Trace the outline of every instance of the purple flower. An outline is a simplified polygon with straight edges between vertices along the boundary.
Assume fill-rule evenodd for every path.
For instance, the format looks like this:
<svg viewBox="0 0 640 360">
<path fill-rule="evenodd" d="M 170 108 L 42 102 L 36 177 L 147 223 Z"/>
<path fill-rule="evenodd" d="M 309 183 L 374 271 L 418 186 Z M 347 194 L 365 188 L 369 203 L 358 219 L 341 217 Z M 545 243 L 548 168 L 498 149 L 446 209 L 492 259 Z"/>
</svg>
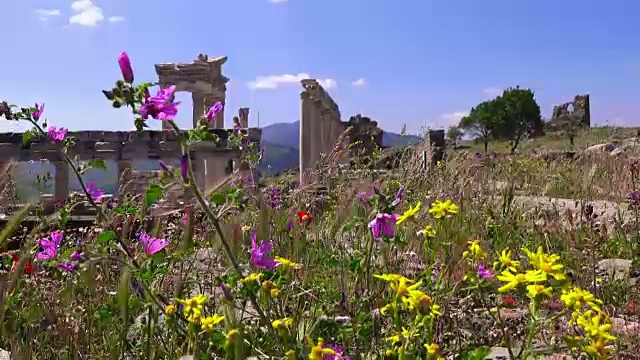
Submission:
<svg viewBox="0 0 640 360">
<path fill-rule="evenodd" d="M 229 301 L 233 300 L 233 295 L 227 286 L 223 283 L 221 283 L 220 286 L 219 286 L 222 292 L 225 299 Z"/>
<path fill-rule="evenodd" d="M 393 237 L 395 234 L 393 225 L 394 226 L 399 215 L 397 214 L 391 214 L 379 213 L 368 225 L 372 232 L 374 239 L 379 239 L 383 236 L 389 237 Z"/>
<path fill-rule="evenodd" d="M 168 121 L 174 119 L 178 111 L 177 106 L 181 102 L 173 102 L 174 98 L 173 94 L 175 90 L 175 86 L 171 86 L 165 89 L 159 89 L 155 97 L 150 97 L 147 92 L 145 95 L 145 102 L 138 110 L 142 118 L 146 120 L 150 116 L 155 119 Z"/>
<path fill-rule="evenodd" d="M 351 360 L 350 356 L 348 356 L 344 354 L 345 350 L 343 346 L 338 344 L 329 344 L 324 347 L 331 349 L 335 351 L 335 355 L 331 354 L 325 355 L 324 359 L 327 360 Z"/>
<path fill-rule="evenodd" d="M 146 254 L 150 256 L 160 251 L 170 244 L 167 240 L 153 237 L 145 233 L 140 233 L 139 235 L 140 241 Z"/>
<path fill-rule="evenodd" d="M 286 230 L 290 232 L 293 228 L 293 221 L 291 220 L 289 220 L 286 225 Z"/>
<path fill-rule="evenodd" d="M 251 258 L 251 262 L 254 267 L 266 270 L 272 270 L 280 264 L 275 263 L 274 257 L 268 256 L 273 249 L 273 243 L 270 241 L 261 241 L 260 246 L 257 245 L 257 234 L 253 232 L 252 239 Z"/>
<path fill-rule="evenodd" d="M 82 259 L 84 255 L 83 253 L 78 251 L 74 251 L 70 256 L 70 259 L 74 261 L 78 261 L 82 260 Z"/>
<path fill-rule="evenodd" d="M 187 182 L 188 180 L 188 156 L 185 154 L 183 154 L 180 160 L 180 168 L 181 176 L 184 182 Z"/>
<path fill-rule="evenodd" d="M 60 246 L 61 243 L 64 235 L 65 234 L 61 231 L 54 231 L 50 233 L 50 237 L 52 241 L 56 246 Z"/>
<path fill-rule="evenodd" d="M 217 114 L 221 111 L 223 107 L 221 102 L 216 102 L 207 112 L 205 116 L 209 122 L 213 121 L 216 117 Z"/>
<path fill-rule="evenodd" d="M 47 134 L 51 142 L 58 143 L 63 142 L 67 135 L 68 131 L 68 130 L 64 128 L 60 128 L 59 130 L 55 127 L 51 126 L 53 127 L 49 127 Z"/>
<path fill-rule="evenodd" d="M 50 233 L 50 240 L 46 238 L 43 238 L 38 241 L 38 245 L 42 250 L 36 253 L 36 260 L 49 260 L 55 258 L 57 255 L 57 249 L 60 245 L 63 238 L 63 233 L 60 231 L 55 231 Z"/>
<path fill-rule="evenodd" d="M 633 191 L 629 193 L 627 197 L 628 201 L 631 206 L 638 206 L 640 203 L 640 194 L 637 192 L 639 191 Z"/>
<path fill-rule="evenodd" d="M 74 271 L 77 267 L 77 264 L 68 262 L 64 262 L 59 264 L 56 267 L 64 271 L 70 272 Z"/>
<path fill-rule="evenodd" d="M 395 199 L 392 203 L 392 206 L 396 206 L 402 201 L 404 192 L 405 190 L 405 185 L 401 185 L 398 191 L 397 192 Z"/>
<path fill-rule="evenodd" d="M 492 274 L 490 270 L 485 268 L 486 267 L 482 264 L 479 264 L 477 267 L 477 271 L 478 277 L 482 279 L 487 280 L 492 278 Z"/>
<path fill-rule="evenodd" d="M 122 51 L 124 52 L 121 52 L 118 58 L 118 62 L 124 81 L 128 83 L 133 83 L 134 79 L 133 68 L 132 70 L 131 62 L 126 52 Z"/>
<path fill-rule="evenodd" d="M 343 290 L 340 290 L 340 295 L 341 293 L 340 299 L 339 306 L 344 307 L 346 303 L 347 299 L 346 294 Z"/>
<path fill-rule="evenodd" d="M 161 159 L 158 163 L 163 172 L 170 172 L 171 170 L 167 164 L 163 161 Z"/>
<path fill-rule="evenodd" d="M 362 204 L 367 206 L 371 205 L 371 201 L 369 199 L 375 194 L 371 191 L 366 191 L 368 192 L 363 192 L 358 195 L 359 200 Z"/>
<path fill-rule="evenodd" d="M 36 110 L 31 112 L 33 119 L 37 121 L 42 115 L 44 111 L 44 103 L 41 104 L 35 103 L 35 106 Z"/>
<path fill-rule="evenodd" d="M 348 316 L 336 316 L 334 319 L 335 322 L 341 324 L 345 324 L 349 322 L 350 322 L 351 318 Z"/>
<path fill-rule="evenodd" d="M 96 203 L 100 203 L 105 195 L 105 191 L 97 187 L 95 183 L 90 183 L 86 188 L 87 193 L 91 196 L 92 200 Z"/>
</svg>

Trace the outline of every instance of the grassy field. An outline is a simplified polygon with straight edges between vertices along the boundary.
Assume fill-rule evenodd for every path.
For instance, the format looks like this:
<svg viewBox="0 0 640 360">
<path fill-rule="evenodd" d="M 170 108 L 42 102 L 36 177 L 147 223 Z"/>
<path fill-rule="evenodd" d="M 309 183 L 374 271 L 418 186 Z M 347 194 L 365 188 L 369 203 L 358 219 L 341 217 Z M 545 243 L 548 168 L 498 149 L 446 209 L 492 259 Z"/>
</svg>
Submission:
<svg viewBox="0 0 640 360">
<path fill-rule="evenodd" d="M 241 185 L 229 186 L 209 195 L 207 205 L 202 201 L 168 218 L 145 218 L 145 209 L 163 195 L 160 187 L 151 187 L 141 202 L 132 201 L 99 208 L 104 217 L 87 229 L 68 229 L 63 214 L 73 201 L 23 239 L 24 247 L 17 253 L 4 255 L 4 264 L 12 270 L 3 275 L 0 346 L 21 359 L 176 359 L 188 354 L 197 359 L 287 358 L 292 359 L 384 359 L 434 359 L 441 358 L 484 359 L 492 349 L 514 359 L 578 357 L 636 359 L 640 346 L 640 295 L 635 287 L 640 229 L 638 202 L 626 200 L 637 188 L 638 166 L 632 159 L 600 157 L 571 162 L 548 162 L 525 154 L 531 148 L 562 149 L 566 140 L 546 137 L 526 143 L 520 156 L 484 160 L 460 151 L 429 173 L 410 161 L 395 171 L 382 173 L 363 170 L 357 178 L 337 173 L 335 163 L 318 169 L 329 186 L 329 193 L 320 196 L 306 187 L 291 188 L 283 181 L 261 193 Z M 628 136 L 617 130 L 598 130 L 581 135 L 577 143 L 582 147 Z M 57 230 L 64 233 L 53 254 L 44 252 L 42 237 L 54 242 Z M 2 241 L 11 235 L 10 226 L 4 230 Z"/>
</svg>

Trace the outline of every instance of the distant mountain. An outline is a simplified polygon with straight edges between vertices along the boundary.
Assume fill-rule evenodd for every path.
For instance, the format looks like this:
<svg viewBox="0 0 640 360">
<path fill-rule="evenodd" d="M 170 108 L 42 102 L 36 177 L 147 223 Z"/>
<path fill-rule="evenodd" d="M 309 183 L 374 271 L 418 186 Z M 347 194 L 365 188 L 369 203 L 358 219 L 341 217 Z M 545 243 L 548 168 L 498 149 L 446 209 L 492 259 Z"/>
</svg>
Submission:
<svg viewBox="0 0 640 360">
<path fill-rule="evenodd" d="M 299 163 L 299 121 L 291 123 L 278 123 L 267 126 L 262 129 L 262 136 L 261 145 L 265 148 L 265 152 L 263 160 L 260 166 L 260 170 L 266 174 L 273 174 L 281 171 L 298 167 Z M 383 132 L 383 146 L 390 147 L 404 146 L 416 143 L 422 141 L 421 137 L 413 135 L 404 135 L 388 132 Z"/>
</svg>

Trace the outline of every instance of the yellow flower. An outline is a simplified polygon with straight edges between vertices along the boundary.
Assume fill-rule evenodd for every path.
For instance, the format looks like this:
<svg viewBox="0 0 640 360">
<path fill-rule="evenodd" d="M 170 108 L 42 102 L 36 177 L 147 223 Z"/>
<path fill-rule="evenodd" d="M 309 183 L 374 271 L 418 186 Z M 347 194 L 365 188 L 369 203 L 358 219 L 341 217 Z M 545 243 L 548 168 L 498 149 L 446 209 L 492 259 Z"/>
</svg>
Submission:
<svg viewBox="0 0 640 360">
<path fill-rule="evenodd" d="M 602 304 L 603 303 L 592 294 L 588 291 L 581 289 L 577 287 L 574 287 L 570 290 L 563 290 L 560 300 L 564 302 L 566 307 L 575 311 L 579 311 L 583 306 L 588 306 L 599 312 L 601 311 L 598 304 Z"/>
<path fill-rule="evenodd" d="M 243 232 L 247 232 L 252 229 L 251 228 L 251 227 L 247 225 L 243 225 L 241 228 Z"/>
<path fill-rule="evenodd" d="M 499 281 L 506 282 L 506 284 L 499 288 L 497 292 L 507 292 L 513 290 L 521 284 L 528 283 L 536 283 L 545 281 L 546 277 L 544 273 L 538 270 L 532 271 L 534 270 L 527 271 L 525 274 L 521 273 L 515 274 L 506 270 L 496 277 Z"/>
<path fill-rule="evenodd" d="M 531 266 L 537 269 L 542 271 L 547 274 L 552 276 L 557 280 L 563 280 L 567 278 L 563 271 L 563 265 L 557 263 L 561 258 L 556 254 L 548 254 L 544 253 L 542 247 L 538 247 L 536 254 L 532 252 L 526 248 L 521 248 L 529 258 Z"/>
<path fill-rule="evenodd" d="M 288 360 L 296 360 L 296 354 L 294 350 L 291 349 L 286 352 L 285 351 L 285 356 L 286 356 Z"/>
<path fill-rule="evenodd" d="M 431 237 L 435 237 L 436 233 L 436 232 L 433 226 L 429 225 L 428 224 L 425 228 L 417 232 L 417 236 L 423 236 L 431 238 Z"/>
<path fill-rule="evenodd" d="M 315 345 L 309 337 L 309 341 L 312 346 L 311 351 L 309 355 L 309 360 L 323 360 L 326 355 L 336 355 L 336 352 L 332 349 L 324 347 L 324 340 L 321 338 L 318 339 L 318 343 Z"/>
<path fill-rule="evenodd" d="M 276 288 L 272 288 L 270 291 L 270 295 L 272 298 L 276 298 L 278 297 L 280 293 L 280 289 Z"/>
<path fill-rule="evenodd" d="M 552 295 L 552 288 L 548 287 L 546 287 L 543 285 L 537 284 L 527 285 L 527 292 L 528 290 L 527 296 L 532 299 L 534 299 L 541 295 L 548 296 L 546 297 L 551 297 Z"/>
<path fill-rule="evenodd" d="M 434 359 L 432 358 L 439 359 L 440 359 L 440 348 L 437 344 L 433 343 L 431 344 L 424 344 L 424 346 L 427 350 L 427 355 L 428 353 L 429 358 Z"/>
<path fill-rule="evenodd" d="M 437 200 L 431 204 L 431 209 L 430 207 L 429 212 L 435 219 L 439 219 L 449 214 L 458 214 L 458 207 L 451 200 L 447 200 L 443 202 L 439 200 Z"/>
<path fill-rule="evenodd" d="M 415 214 L 420 210 L 421 206 L 421 202 L 419 201 L 414 208 L 412 205 L 410 208 L 397 218 L 396 223 L 396 224 L 400 224 L 406 220 L 414 218 Z"/>
<path fill-rule="evenodd" d="M 602 338 L 606 340 L 614 340 L 617 338 L 609 333 L 612 328 L 612 325 L 608 319 L 605 314 L 598 312 L 596 313 L 592 310 L 587 310 L 585 313 L 578 317 L 577 322 L 578 326 L 582 328 L 591 338 Z"/>
<path fill-rule="evenodd" d="M 219 314 L 214 314 L 213 316 L 202 318 L 200 322 L 202 329 L 208 332 L 213 331 L 215 325 L 216 325 L 224 320 L 224 316 L 218 315 Z"/>
<path fill-rule="evenodd" d="M 202 312 L 202 306 L 207 302 L 207 298 L 202 293 L 196 296 L 186 300 L 176 299 L 176 301 L 180 303 L 186 305 L 183 312 L 184 316 L 188 318 L 192 315 L 199 315 L 193 318 L 199 318 Z M 196 322 L 195 320 L 191 322 Z"/>
<path fill-rule="evenodd" d="M 608 357 L 609 352 L 610 348 L 607 348 L 606 340 L 602 338 L 598 338 L 591 341 L 590 344 L 585 347 L 585 349 L 587 352 L 597 356 L 597 358 L 603 359 Z"/>
<path fill-rule="evenodd" d="M 417 311 L 424 315 L 431 317 L 441 316 L 442 314 L 439 310 L 439 306 L 433 302 L 432 298 L 428 295 L 419 290 L 410 290 L 407 297 L 402 298 L 403 303 L 412 311 Z"/>
<path fill-rule="evenodd" d="M 511 251 L 503 250 L 502 251 L 499 255 L 499 261 L 495 263 L 494 262 L 494 267 L 497 267 L 501 263 L 503 267 L 512 272 L 517 272 L 520 265 L 520 261 L 515 261 L 511 259 Z"/>
<path fill-rule="evenodd" d="M 272 323 L 272 327 L 277 330 L 280 329 L 286 328 L 290 328 L 293 324 L 293 320 L 290 318 L 285 318 L 281 319 L 278 319 L 273 321 Z"/>
<path fill-rule="evenodd" d="M 287 268 L 299 269 L 302 266 L 298 263 L 296 263 L 290 260 L 277 256 L 275 256 L 275 262 L 280 264 L 282 267 Z"/>
<path fill-rule="evenodd" d="M 239 281 L 244 284 L 245 284 L 253 282 L 256 282 L 262 278 L 263 274 L 261 273 L 252 273 Z"/>
<path fill-rule="evenodd" d="M 177 310 L 175 305 L 171 304 L 168 304 L 165 309 L 165 313 L 168 315 L 173 315 L 176 311 Z"/>
<path fill-rule="evenodd" d="M 464 252 L 463 253 L 463 258 L 467 258 L 471 256 L 476 259 L 480 259 L 485 258 L 486 254 L 482 249 L 479 244 L 481 240 L 476 240 L 474 241 L 469 241 L 468 244 L 469 244 L 468 248 L 469 249 Z"/>
<path fill-rule="evenodd" d="M 231 343 L 236 343 L 240 336 L 240 332 L 236 329 L 232 329 L 228 331 L 225 336 L 228 342 L 229 341 Z"/>
</svg>

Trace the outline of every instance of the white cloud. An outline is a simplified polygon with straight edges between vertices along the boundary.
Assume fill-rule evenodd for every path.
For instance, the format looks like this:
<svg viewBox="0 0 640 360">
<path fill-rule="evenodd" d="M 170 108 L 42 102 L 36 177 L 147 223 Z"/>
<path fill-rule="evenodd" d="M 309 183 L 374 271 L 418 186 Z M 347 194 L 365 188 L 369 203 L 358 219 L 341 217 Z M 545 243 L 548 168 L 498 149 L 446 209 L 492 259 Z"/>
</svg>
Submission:
<svg viewBox="0 0 640 360">
<path fill-rule="evenodd" d="M 459 123 L 462 118 L 469 115 L 469 111 L 456 111 L 458 112 L 449 113 L 441 115 L 441 118 L 445 124 L 443 124 L 449 126 L 454 125 L 458 125 Z"/>
<path fill-rule="evenodd" d="M 489 87 L 482 90 L 482 91 L 485 95 L 493 97 L 498 97 L 496 96 L 502 95 L 503 91 L 504 90 L 498 87 Z"/>
<path fill-rule="evenodd" d="M 92 27 L 96 26 L 104 20 L 104 16 L 101 8 L 93 4 L 91 0 L 79 0 L 72 3 L 71 8 L 76 14 L 70 17 L 69 24 L 77 24 L 83 26 L 87 26 Z"/>
<path fill-rule="evenodd" d="M 109 23 L 110 22 L 121 22 L 125 21 L 125 17 L 121 16 L 112 16 L 107 19 Z"/>
<path fill-rule="evenodd" d="M 351 84 L 356 87 L 361 87 L 365 85 L 366 85 L 366 80 L 364 78 L 360 78 L 358 79 L 353 81 Z"/>
<path fill-rule="evenodd" d="M 258 77 L 253 81 L 248 84 L 249 88 L 254 89 L 276 89 L 281 85 L 298 84 L 305 79 L 311 79 L 308 73 L 299 73 L 295 75 L 289 74 L 276 75 L 262 76 Z M 337 87 L 337 82 L 332 79 L 318 79 L 318 82 L 326 89 Z"/>
<path fill-rule="evenodd" d="M 61 14 L 60 10 L 58 9 L 53 9 L 49 10 L 45 9 L 38 9 L 34 11 L 38 17 L 40 21 L 45 21 L 49 19 L 51 17 L 60 16 Z"/>
</svg>

